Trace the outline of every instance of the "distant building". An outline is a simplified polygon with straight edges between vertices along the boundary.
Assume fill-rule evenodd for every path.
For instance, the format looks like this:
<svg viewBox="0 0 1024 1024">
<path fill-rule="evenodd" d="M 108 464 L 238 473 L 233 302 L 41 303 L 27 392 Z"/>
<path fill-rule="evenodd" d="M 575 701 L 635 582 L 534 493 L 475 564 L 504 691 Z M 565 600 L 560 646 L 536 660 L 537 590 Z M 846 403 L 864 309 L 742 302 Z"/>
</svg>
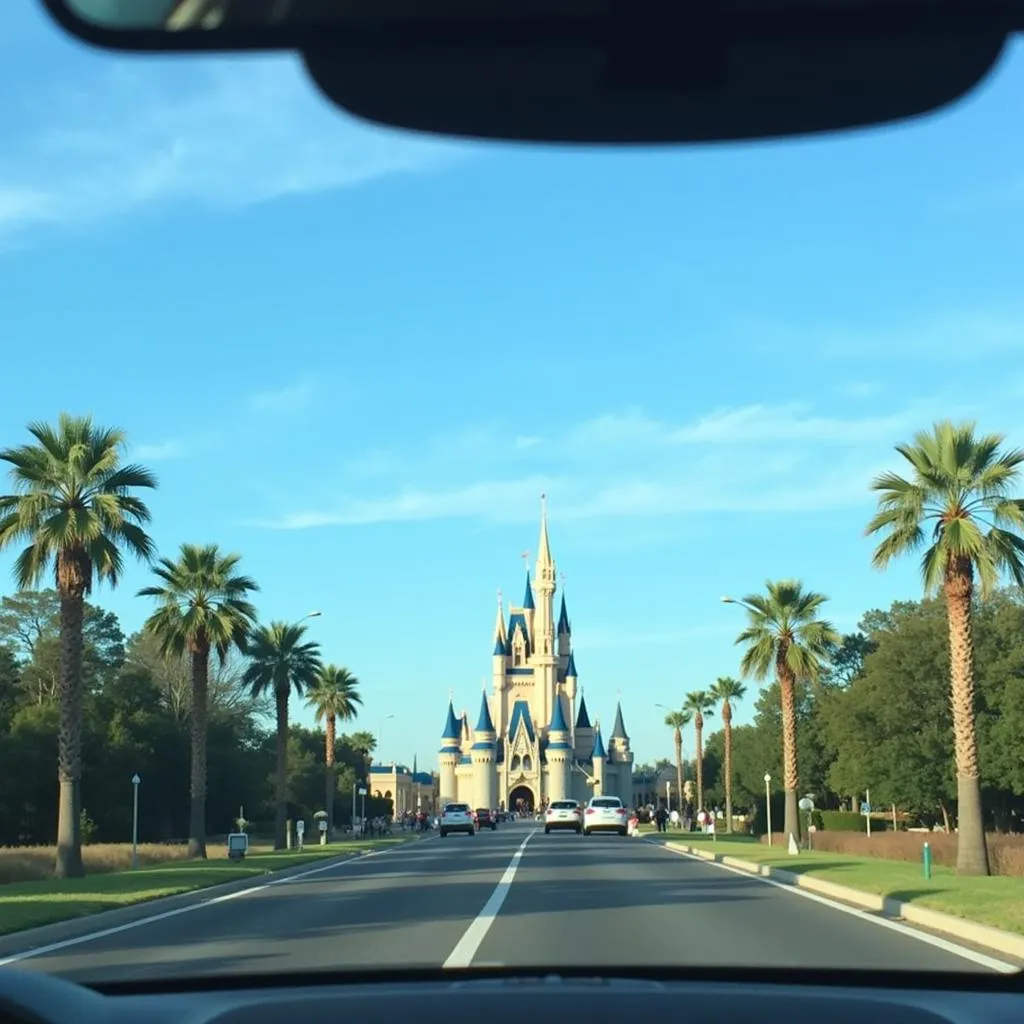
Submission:
<svg viewBox="0 0 1024 1024">
<path fill-rule="evenodd" d="M 417 771 L 415 760 L 412 768 L 393 762 L 388 765 L 372 765 L 369 770 L 369 792 L 373 796 L 392 800 L 395 816 L 420 810 L 433 815 L 437 809 L 437 777 L 434 773 Z"/>
</svg>

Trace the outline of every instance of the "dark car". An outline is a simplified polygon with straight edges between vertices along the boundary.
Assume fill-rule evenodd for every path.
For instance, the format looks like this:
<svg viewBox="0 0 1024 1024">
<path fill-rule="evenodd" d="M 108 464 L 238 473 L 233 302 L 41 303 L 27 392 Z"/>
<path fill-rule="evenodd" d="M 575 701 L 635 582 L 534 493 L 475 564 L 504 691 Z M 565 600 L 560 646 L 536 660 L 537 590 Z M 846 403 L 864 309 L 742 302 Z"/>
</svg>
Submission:
<svg viewBox="0 0 1024 1024">
<path fill-rule="evenodd" d="M 478 809 L 474 812 L 477 828 L 482 829 L 488 826 L 492 831 L 497 829 L 497 821 L 493 812 L 488 809 Z"/>
</svg>

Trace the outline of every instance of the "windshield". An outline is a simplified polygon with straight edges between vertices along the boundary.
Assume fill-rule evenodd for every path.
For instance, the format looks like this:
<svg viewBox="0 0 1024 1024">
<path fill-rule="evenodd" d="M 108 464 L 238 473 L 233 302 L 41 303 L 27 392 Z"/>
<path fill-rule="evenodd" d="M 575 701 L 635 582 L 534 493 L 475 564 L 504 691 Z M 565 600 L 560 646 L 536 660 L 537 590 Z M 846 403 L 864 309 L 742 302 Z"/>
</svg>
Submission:
<svg viewBox="0 0 1024 1024">
<path fill-rule="evenodd" d="M 1024 618 L 1023 135 L 1024 56 L 1012 45 L 986 86 L 944 113 L 883 129 L 760 145 L 625 150 L 468 144 L 373 129 L 328 107 L 288 57 L 158 59 L 98 52 L 65 39 L 32 3 L 2 9 L 0 221 L 5 359 L 0 435 L 0 964 L 87 980 L 404 967 L 715 966 L 1000 972 L 1024 964 Z"/>
</svg>

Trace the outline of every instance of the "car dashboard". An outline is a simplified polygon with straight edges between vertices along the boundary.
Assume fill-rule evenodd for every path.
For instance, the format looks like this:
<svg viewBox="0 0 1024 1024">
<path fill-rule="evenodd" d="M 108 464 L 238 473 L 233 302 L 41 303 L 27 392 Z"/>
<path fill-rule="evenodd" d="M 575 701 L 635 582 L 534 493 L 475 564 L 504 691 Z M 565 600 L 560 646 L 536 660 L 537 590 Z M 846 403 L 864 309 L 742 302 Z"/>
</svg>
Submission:
<svg viewBox="0 0 1024 1024">
<path fill-rule="evenodd" d="M 283 1020 L 358 1020 L 363 1024 L 415 1018 L 421 1024 L 451 1020 L 461 996 L 487 998 L 490 1024 L 519 1024 L 523 1020 L 589 1019 L 592 1012 L 607 1020 L 640 1016 L 698 1024 L 757 1021 L 761 1024 L 791 1024 L 795 1020 L 850 1024 L 876 1020 L 894 1024 L 1016 1024 L 1024 1018 L 1024 989 L 1018 976 L 973 975 L 888 976 L 875 982 L 854 972 L 817 973 L 809 982 L 800 969 L 741 978 L 718 971 L 704 978 L 689 970 L 683 978 L 661 971 L 658 976 L 610 975 L 509 971 L 407 972 L 318 976 L 206 978 L 116 983 L 88 987 L 36 971 L 0 968 L 0 1024 L 227 1024 L 279 1024 Z"/>
</svg>

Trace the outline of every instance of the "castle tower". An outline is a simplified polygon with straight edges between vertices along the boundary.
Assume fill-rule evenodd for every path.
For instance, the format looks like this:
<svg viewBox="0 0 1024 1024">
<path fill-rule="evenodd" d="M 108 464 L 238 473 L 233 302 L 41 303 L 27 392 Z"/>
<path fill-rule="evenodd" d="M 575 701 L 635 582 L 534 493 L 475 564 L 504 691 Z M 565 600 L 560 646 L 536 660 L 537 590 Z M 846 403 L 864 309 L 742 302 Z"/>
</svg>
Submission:
<svg viewBox="0 0 1024 1024">
<path fill-rule="evenodd" d="M 578 675 L 573 652 L 569 650 L 564 672 L 564 687 L 566 696 L 569 700 L 570 712 L 570 720 L 573 724 L 571 731 L 571 742 L 576 748 L 576 729 L 579 725 L 576 710 L 576 703 L 578 688 Z M 586 725 L 589 726 L 589 719 L 586 714 L 585 703 L 580 706 L 582 716 L 586 719 Z"/>
<path fill-rule="evenodd" d="M 591 753 L 592 765 L 592 774 L 594 779 L 593 796 L 605 795 L 607 753 L 603 741 L 599 722 L 593 731 L 595 735 L 594 745 Z"/>
<path fill-rule="evenodd" d="M 555 649 L 554 597 L 556 586 L 556 566 L 551 554 L 547 523 L 546 498 L 541 495 L 541 519 L 537 558 L 535 568 L 537 601 L 533 622 L 533 632 L 535 652 L 535 679 L 540 701 L 536 710 L 540 721 L 547 723 L 553 713 L 558 681 L 558 660 Z"/>
<path fill-rule="evenodd" d="M 475 807 L 481 808 L 496 809 L 498 805 L 497 790 L 497 776 L 495 760 L 496 736 L 486 692 L 481 694 L 481 706 L 470 754 L 472 760 L 475 800 Z"/>
<path fill-rule="evenodd" d="M 495 724 L 497 736 L 504 735 L 507 725 L 507 720 L 505 715 L 506 703 L 503 694 L 506 684 L 506 672 L 510 651 L 509 642 L 505 627 L 502 596 L 499 590 L 494 642 L 492 654 L 492 679 L 493 691 L 497 698 L 495 711 L 497 720 Z"/>
<path fill-rule="evenodd" d="M 609 741 L 609 756 L 615 767 L 616 780 L 614 791 L 627 806 L 632 802 L 632 769 L 634 757 L 630 747 L 629 738 L 624 726 L 621 705 L 620 701 L 617 706 L 613 729 Z"/>
<path fill-rule="evenodd" d="M 579 707 L 574 726 L 574 749 L 577 759 L 588 759 L 591 755 L 595 739 L 594 729 L 591 723 L 586 702 L 581 689 L 579 689 Z M 571 665 L 574 673 L 575 666 Z"/>
<path fill-rule="evenodd" d="M 554 703 L 554 709 L 548 732 L 547 760 L 548 770 L 548 801 L 565 800 L 569 793 L 569 777 L 572 749 L 569 739 L 569 730 L 563 710 L 563 698 L 556 695 Z"/>
<path fill-rule="evenodd" d="M 447 803 L 458 801 L 456 770 L 460 756 L 460 747 L 461 727 L 454 711 L 453 703 L 450 701 L 439 754 L 440 770 L 439 794 L 441 808 Z"/>
</svg>

